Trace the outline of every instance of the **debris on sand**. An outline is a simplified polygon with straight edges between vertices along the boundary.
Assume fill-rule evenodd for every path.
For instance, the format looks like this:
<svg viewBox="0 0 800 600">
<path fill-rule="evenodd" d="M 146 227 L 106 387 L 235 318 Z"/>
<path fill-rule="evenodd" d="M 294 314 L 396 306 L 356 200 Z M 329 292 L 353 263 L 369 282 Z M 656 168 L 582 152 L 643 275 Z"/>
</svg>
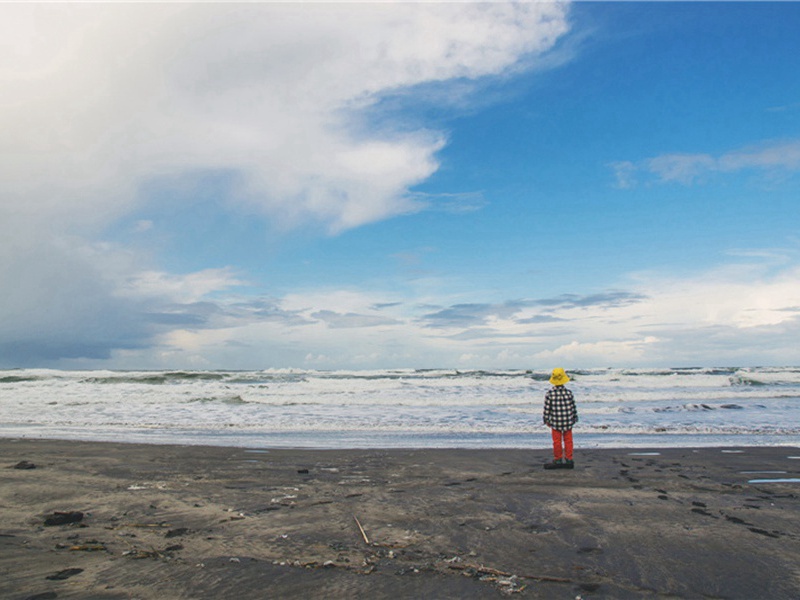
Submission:
<svg viewBox="0 0 800 600">
<path fill-rule="evenodd" d="M 96 540 L 90 540 L 83 544 L 75 545 L 69 547 L 69 551 L 88 552 L 100 552 L 108 550 L 104 543 Z"/>
</svg>

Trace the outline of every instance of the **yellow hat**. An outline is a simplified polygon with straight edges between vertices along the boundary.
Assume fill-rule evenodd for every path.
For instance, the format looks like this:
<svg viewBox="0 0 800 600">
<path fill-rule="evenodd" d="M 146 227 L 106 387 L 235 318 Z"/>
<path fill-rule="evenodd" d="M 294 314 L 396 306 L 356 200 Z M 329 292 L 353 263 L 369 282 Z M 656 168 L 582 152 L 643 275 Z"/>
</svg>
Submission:
<svg viewBox="0 0 800 600">
<path fill-rule="evenodd" d="M 555 368 L 552 372 L 552 374 L 549 381 L 552 385 L 559 386 L 563 385 L 570 381 L 563 368 Z"/>
</svg>

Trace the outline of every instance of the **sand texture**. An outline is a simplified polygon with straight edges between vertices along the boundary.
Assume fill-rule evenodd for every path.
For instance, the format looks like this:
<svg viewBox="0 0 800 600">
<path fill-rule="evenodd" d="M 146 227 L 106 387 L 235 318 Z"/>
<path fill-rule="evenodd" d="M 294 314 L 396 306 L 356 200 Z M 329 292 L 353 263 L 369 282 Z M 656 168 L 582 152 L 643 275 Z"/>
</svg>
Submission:
<svg viewBox="0 0 800 600">
<path fill-rule="evenodd" d="M 544 471 L 541 465 L 550 458 L 547 450 L 250 450 L 238 448 L 166 446 L 0 439 L 0 598 L 12 600 L 56 598 L 104 599 L 407 598 L 705 598 L 780 599 L 800 598 L 800 483 L 748 483 L 750 479 L 798 478 L 800 450 L 791 448 L 662 449 L 654 456 L 640 450 L 576 450 L 575 470 Z"/>
</svg>

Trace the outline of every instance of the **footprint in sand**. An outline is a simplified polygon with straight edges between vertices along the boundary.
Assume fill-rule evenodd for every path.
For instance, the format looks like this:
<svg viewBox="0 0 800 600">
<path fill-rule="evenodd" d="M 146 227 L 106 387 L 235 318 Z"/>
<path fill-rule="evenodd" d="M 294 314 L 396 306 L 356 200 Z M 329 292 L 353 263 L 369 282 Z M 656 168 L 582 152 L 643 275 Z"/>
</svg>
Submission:
<svg viewBox="0 0 800 600">
<path fill-rule="evenodd" d="M 770 532 L 759 528 L 751 527 L 749 529 L 751 532 L 773 538 L 779 538 L 782 534 L 779 532 Z"/>
<path fill-rule="evenodd" d="M 625 477 L 629 482 L 634 483 L 638 483 L 639 481 L 640 480 L 633 477 L 629 475 L 630 471 L 626 469 L 624 469 L 619 472 L 621 476 Z"/>
<path fill-rule="evenodd" d="M 738 524 L 746 525 L 748 526 L 752 526 L 752 524 L 748 523 L 742 519 L 740 518 L 728 515 L 725 515 L 726 520 L 733 523 Z"/>
<path fill-rule="evenodd" d="M 65 580 L 81 573 L 85 570 L 84 569 L 78 568 L 69 568 L 58 572 L 52 575 L 47 576 L 45 579 L 49 580 L 58 581 Z"/>
</svg>

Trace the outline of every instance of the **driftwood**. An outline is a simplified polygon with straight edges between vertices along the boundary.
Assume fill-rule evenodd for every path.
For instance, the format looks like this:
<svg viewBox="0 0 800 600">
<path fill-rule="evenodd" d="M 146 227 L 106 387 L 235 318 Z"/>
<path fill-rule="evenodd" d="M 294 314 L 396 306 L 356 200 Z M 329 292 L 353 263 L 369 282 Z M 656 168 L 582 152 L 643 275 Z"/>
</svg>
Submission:
<svg viewBox="0 0 800 600">
<path fill-rule="evenodd" d="M 535 575 L 515 574 L 506 572 L 486 566 L 466 563 L 467 564 L 449 564 L 446 566 L 450 569 L 462 571 L 473 569 L 477 574 L 482 574 L 505 577 L 510 577 L 515 575 L 520 578 L 543 582 L 568 583 L 573 583 L 570 579 L 556 577 Z"/>
<path fill-rule="evenodd" d="M 99 542 L 95 543 L 90 542 L 82 545 L 76 545 L 69 547 L 69 551 L 83 551 L 87 552 L 102 551 L 107 551 L 106 546 L 102 543 Z"/>
<path fill-rule="evenodd" d="M 370 542 L 366 533 L 364 529 L 358 519 L 354 514 L 353 516 L 355 521 L 362 535 L 364 540 L 367 545 L 370 545 Z"/>
</svg>

